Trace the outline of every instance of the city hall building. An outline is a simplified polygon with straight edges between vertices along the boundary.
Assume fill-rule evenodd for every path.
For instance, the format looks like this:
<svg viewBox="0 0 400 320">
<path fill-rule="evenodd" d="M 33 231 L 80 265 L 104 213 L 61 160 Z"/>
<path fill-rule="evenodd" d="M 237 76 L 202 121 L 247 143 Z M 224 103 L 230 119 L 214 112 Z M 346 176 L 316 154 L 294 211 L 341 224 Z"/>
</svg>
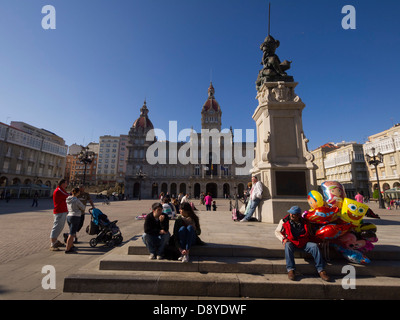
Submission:
<svg viewBox="0 0 400 320">
<path fill-rule="evenodd" d="M 128 156 L 125 180 L 125 194 L 130 198 L 156 199 L 162 191 L 176 197 L 179 193 L 188 194 L 193 198 L 199 197 L 202 192 L 210 192 L 213 197 L 228 197 L 237 194 L 242 195 L 251 179 L 249 171 L 254 157 L 254 149 L 255 143 L 234 142 L 232 129 L 221 131 L 222 110 L 214 95 L 215 91 L 212 82 L 208 90 L 208 97 L 201 111 L 201 133 L 197 133 L 192 129 L 188 129 L 188 141 L 161 141 L 154 134 L 154 126 L 149 117 L 149 110 L 145 101 L 140 111 L 140 115 L 133 124 L 129 132 Z"/>
</svg>

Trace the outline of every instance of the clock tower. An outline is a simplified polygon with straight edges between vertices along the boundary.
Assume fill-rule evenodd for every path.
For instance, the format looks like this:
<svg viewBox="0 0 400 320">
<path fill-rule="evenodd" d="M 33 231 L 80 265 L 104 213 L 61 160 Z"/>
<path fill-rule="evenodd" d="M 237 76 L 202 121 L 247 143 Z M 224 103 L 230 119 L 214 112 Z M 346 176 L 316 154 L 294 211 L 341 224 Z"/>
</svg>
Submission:
<svg viewBox="0 0 400 320">
<path fill-rule="evenodd" d="M 221 120 L 222 112 L 220 107 L 214 96 L 215 91 L 211 81 L 208 91 L 208 98 L 203 107 L 201 113 L 201 123 L 202 129 L 216 129 L 221 132 Z"/>
</svg>

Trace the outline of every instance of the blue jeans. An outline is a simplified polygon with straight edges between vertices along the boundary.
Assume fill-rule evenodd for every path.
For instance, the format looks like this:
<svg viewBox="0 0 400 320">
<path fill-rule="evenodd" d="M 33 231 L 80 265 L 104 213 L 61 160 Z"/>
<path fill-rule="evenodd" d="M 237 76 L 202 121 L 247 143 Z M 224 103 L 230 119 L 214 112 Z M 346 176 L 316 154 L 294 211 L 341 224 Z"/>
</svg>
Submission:
<svg viewBox="0 0 400 320">
<path fill-rule="evenodd" d="M 186 227 L 184 226 L 183 226 L 179 229 L 178 234 L 179 241 L 180 245 L 180 248 L 185 250 L 189 250 L 195 242 L 196 240 L 196 232 L 194 228 L 190 225 Z"/>
<path fill-rule="evenodd" d="M 67 222 L 70 229 L 69 235 L 75 236 L 78 230 L 80 224 L 81 218 L 82 217 L 72 216 L 67 216 Z"/>
<path fill-rule="evenodd" d="M 247 221 L 251 218 L 255 211 L 261 200 L 262 199 L 256 198 L 254 200 L 250 200 L 246 208 L 244 220 L 248 220 Z"/>
<path fill-rule="evenodd" d="M 294 252 L 297 250 L 302 250 L 312 255 L 315 261 L 315 266 L 317 270 L 318 273 L 324 270 L 325 264 L 325 262 L 321 254 L 317 244 L 313 242 L 307 242 L 307 244 L 302 248 L 298 248 L 292 243 L 288 241 L 285 245 L 285 249 L 286 267 L 288 272 L 292 270 L 295 270 L 295 265 Z"/>
<path fill-rule="evenodd" d="M 164 256 L 164 251 L 165 247 L 168 243 L 170 238 L 170 234 L 168 233 L 166 234 L 152 235 L 144 233 L 142 236 L 142 239 L 144 243 L 148 249 L 150 253 L 156 255 L 160 256 Z"/>
</svg>

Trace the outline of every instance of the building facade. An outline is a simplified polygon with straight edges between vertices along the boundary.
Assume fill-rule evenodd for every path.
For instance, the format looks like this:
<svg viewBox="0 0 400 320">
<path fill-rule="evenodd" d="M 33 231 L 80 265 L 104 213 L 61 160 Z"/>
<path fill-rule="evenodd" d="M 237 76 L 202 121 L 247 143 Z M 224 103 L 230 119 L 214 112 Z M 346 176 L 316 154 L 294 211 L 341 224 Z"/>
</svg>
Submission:
<svg viewBox="0 0 400 320">
<path fill-rule="evenodd" d="M 116 182 L 122 185 L 125 183 L 125 177 L 129 152 L 128 150 L 129 140 L 129 136 L 127 135 L 120 135 L 119 149 L 118 154 L 117 171 Z"/>
<path fill-rule="evenodd" d="M 99 138 L 99 150 L 97 170 L 97 179 L 99 184 L 108 184 L 113 185 L 117 182 L 117 178 L 118 155 L 120 138 L 121 137 L 117 136 L 106 135 Z"/>
<path fill-rule="evenodd" d="M 327 153 L 336 149 L 338 149 L 339 148 L 332 143 L 328 143 L 310 152 L 314 155 L 314 161 L 313 161 L 316 166 L 316 177 L 318 186 L 320 186 L 323 182 L 327 180 L 326 175 L 326 170 L 324 164 L 325 159 Z"/>
<path fill-rule="evenodd" d="M 372 156 L 372 148 L 375 148 L 375 154 L 381 153 L 383 156 L 383 163 L 379 164 L 377 168 L 381 191 L 400 187 L 400 124 L 396 124 L 391 128 L 382 132 L 369 136 L 367 141 L 364 145 L 364 153 Z M 377 181 L 375 167 L 372 165 L 368 165 L 368 171 L 370 184 L 369 187 L 372 196 L 373 190 L 377 189 Z"/>
<path fill-rule="evenodd" d="M 128 149 L 129 139 L 128 135 L 112 136 L 106 135 L 99 138 L 98 158 L 97 171 L 97 184 L 107 184 L 113 186 L 118 183 L 122 186 L 125 181 L 125 175 L 128 156 Z"/>
<path fill-rule="evenodd" d="M 251 181 L 249 170 L 245 171 L 242 165 L 238 165 L 233 156 L 235 150 L 239 150 L 241 155 L 246 154 L 246 144 L 233 142 L 232 130 L 221 132 L 222 110 L 214 95 L 215 91 L 211 83 L 208 92 L 208 97 L 201 111 L 201 117 L 202 133 L 196 133 L 192 128 L 188 142 L 176 141 L 158 141 L 154 134 L 154 127 L 148 115 L 149 110 L 145 101 L 140 111 L 140 115 L 130 129 L 129 134 L 128 157 L 125 180 L 125 193 L 129 198 L 136 197 L 157 199 L 161 192 L 168 193 L 172 196 L 176 196 L 180 193 L 187 194 L 196 198 L 203 192 L 210 192 L 213 197 L 227 197 L 236 194 L 242 195 L 247 185 Z M 254 143 L 252 143 L 250 162 L 254 159 Z"/>
<path fill-rule="evenodd" d="M 317 166 L 317 183 L 319 187 L 324 181 L 339 181 L 345 188 L 347 197 L 354 198 L 357 192 L 361 192 L 366 196 L 373 196 L 369 193 L 367 168 L 364 157 L 363 146 L 364 145 L 353 142 L 348 143 L 337 143 L 339 144 L 328 143 L 313 151 L 315 158 L 314 162 Z"/>
<path fill-rule="evenodd" d="M 82 146 L 74 144 L 69 147 L 68 155 L 66 157 L 65 178 L 70 186 L 78 186 L 81 184 L 89 185 L 93 185 L 97 184 L 97 174 L 96 176 L 97 168 L 99 147 L 99 143 L 92 143 L 87 146 L 88 150 L 93 153 L 93 157 L 92 162 L 86 165 L 86 173 L 85 170 L 85 164 L 79 160 L 79 154 L 82 150 Z"/>
<path fill-rule="evenodd" d="M 12 197 L 31 197 L 36 192 L 41 196 L 50 196 L 57 185 L 59 180 L 63 178 L 65 170 L 67 149 L 64 139 L 51 132 L 44 129 L 40 129 L 23 122 L 12 122 L 8 125 L 0 122 L 0 194 L 5 194 L 9 193 Z"/>
</svg>

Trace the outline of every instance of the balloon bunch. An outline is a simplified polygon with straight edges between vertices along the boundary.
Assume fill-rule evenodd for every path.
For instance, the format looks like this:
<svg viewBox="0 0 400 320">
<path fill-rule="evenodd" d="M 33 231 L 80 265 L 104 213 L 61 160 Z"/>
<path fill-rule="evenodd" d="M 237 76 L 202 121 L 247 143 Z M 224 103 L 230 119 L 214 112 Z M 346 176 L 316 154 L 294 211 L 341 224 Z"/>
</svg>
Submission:
<svg viewBox="0 0 400 320">
<path fill-rule="evenodd" d="M 309 193 L 307 199 L 311 209 L 304 212 L 302 216 L 312 224 L 315 235 L 319 240 L 329 240 L 331 245 L 348 260 L 354 263 L 367 264 L 371 261 L 365 256 L 365 252 L 371 251 L 374 247 L 373 243 L 378 241 L 376 234 L 377 227 L 371 223 L 363 223 L 363 218 L 369 209 L 367 205 L 347 198 L 344 187 L 338 181 L 327 181 L 321 184 L 323 195 L 314 190 Z"/>
</svg>

